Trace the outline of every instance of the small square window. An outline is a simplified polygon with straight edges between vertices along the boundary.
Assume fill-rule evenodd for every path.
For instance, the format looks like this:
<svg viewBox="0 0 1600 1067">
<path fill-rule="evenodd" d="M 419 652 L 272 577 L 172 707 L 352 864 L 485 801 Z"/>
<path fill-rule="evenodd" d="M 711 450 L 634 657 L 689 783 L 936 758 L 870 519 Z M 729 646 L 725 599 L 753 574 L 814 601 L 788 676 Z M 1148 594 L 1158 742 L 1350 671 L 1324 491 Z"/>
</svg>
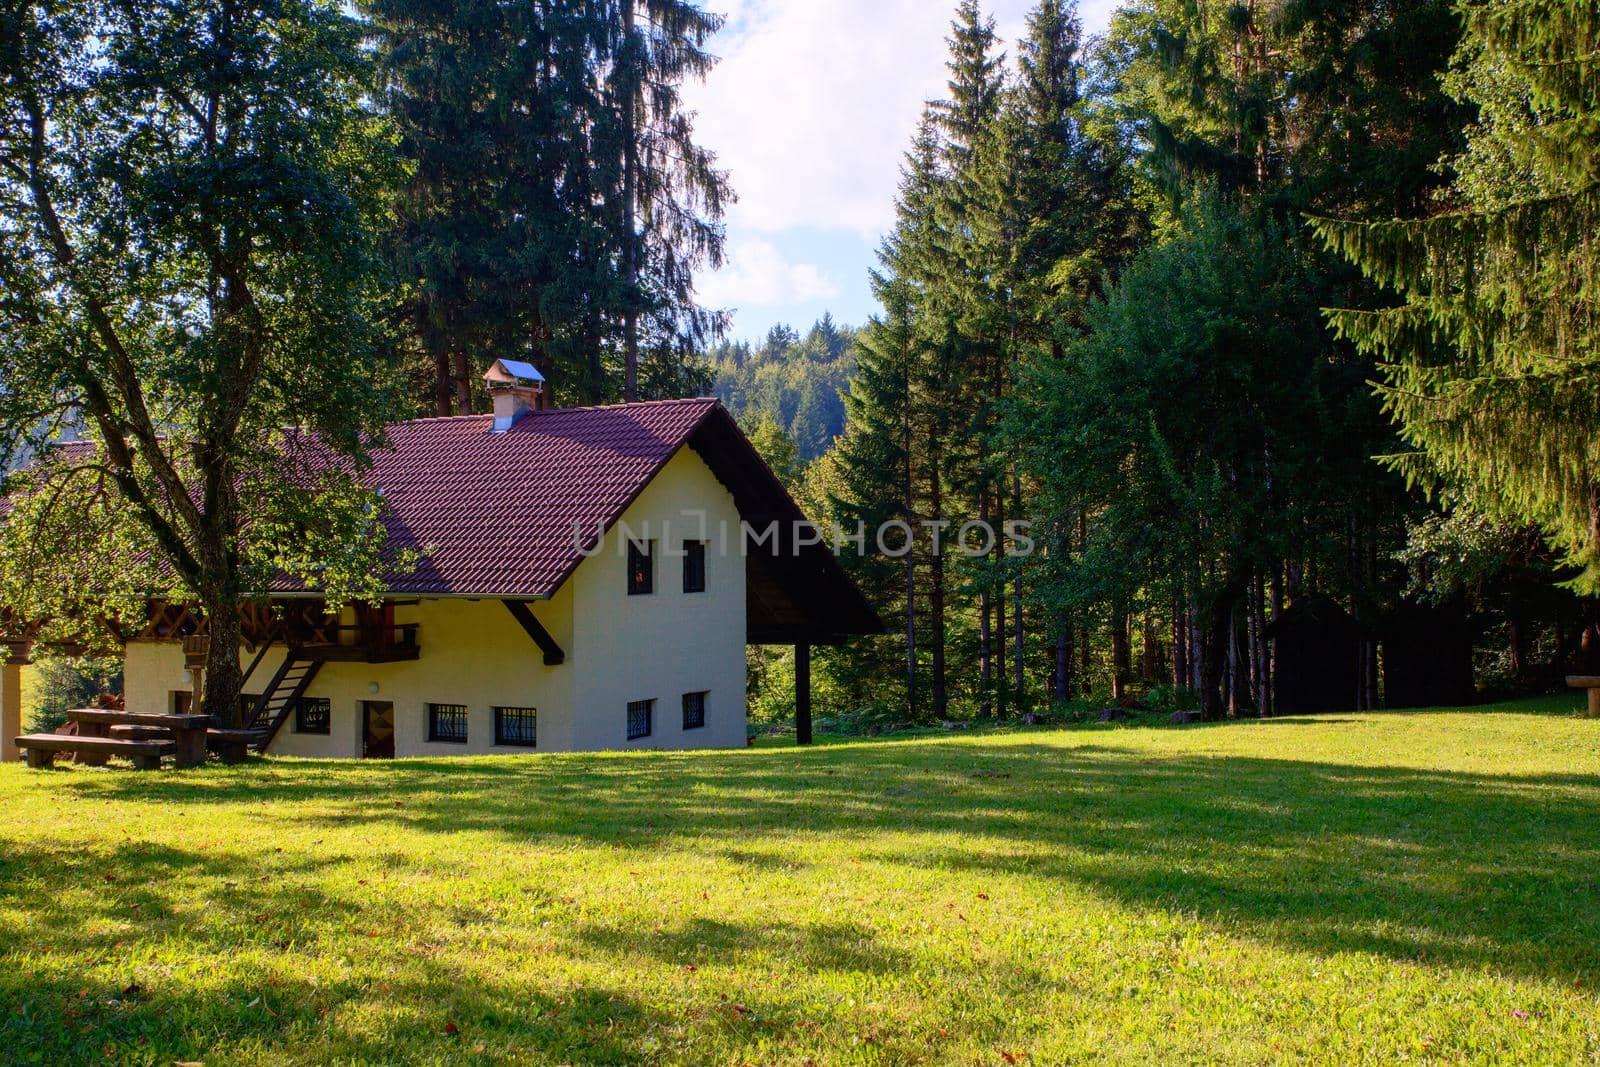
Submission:
<svg viewBox="0 0 1600 1067">
<path fill-rule="evenodd" d="M 170 706 L 173 714 L 188 714 L 192 712 L 194 705 L 193 693 L 186 691 L 170 691 Z"/>
<path fill-rule="evenodd" d="M 688 593 L 704 592 L 706 588 L 705 553 L 705 541 L 684 541 L 683 572 L 683 592 Z"/>
<path fill-rule="evenodd" d="M 327 698 L 300 697 L 296 706 L 295 717 L 295 733 L 329 735 L 331 722 L 331 701 Z"/>
<path fill-rule="evenodd" d="M 494 711 L 495 717 L 495 744 L 506 746 L 536 747 L 537 709 L 526 707 L 496 707 Z"/>
<path fill-rule="evenodd" d="M 628 595 L 653 594 L 653 543 L 649 541 L 639 542 L 630 540 L 628 548 Z"/>
<path fill-rule="evenodd" d="M 466 743 L 468 739 L 468 710 L 466 706 L 454 704 L 437 704 L 429 703 L 428 708 L 428 740 L 432 742 Z"/>
<path fill-rule="evenodd" d="M 258 702 L 260 698 L 259 694 L 241 693 L 239 697 L 240 721 L 248 724 L 252 719 Z"/>
<path fill-rule="evenodd" d="M 654 699 L 629 702 L 627 706 L 627 739 L 632 740 L 650 736 L 652 732 Z"/>
<path fill-rule="evenodd" d="M 705 727 L 706 692 L 684 693 L 682 699 L 683 721 L 683 729 L 687 730 Z"/>
</svg>

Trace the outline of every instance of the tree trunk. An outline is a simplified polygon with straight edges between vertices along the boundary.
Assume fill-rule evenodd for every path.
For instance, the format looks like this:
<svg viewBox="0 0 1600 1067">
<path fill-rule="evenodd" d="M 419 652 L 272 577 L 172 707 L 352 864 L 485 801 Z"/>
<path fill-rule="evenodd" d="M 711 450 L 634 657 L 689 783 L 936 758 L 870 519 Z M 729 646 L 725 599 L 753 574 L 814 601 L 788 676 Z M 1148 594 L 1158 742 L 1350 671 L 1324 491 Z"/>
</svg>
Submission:
<svg viewBox="0 0 1600 1067">
<path fill-rule="evenodd" d="M 905 615 L 906 637 L 906 686 L 908 715 L 913 722 L 917 721 L 918 715 L 915 575 L 914 553 L 908 551 L 905 558 L 905 579 L 906 601 Z"/>
<path fill-rule="evenodd" d="M 948 716 L 948 704 L 945 655 L 945 562 L 940 531 L 937 524 L 934 528 L 934 543 L 930 560 L 931 580 L 929 603 L 930 610 L 932 690 L 933 711 L 936 717 L 945 720 Z M 941 458 L 936 449 L 932 458 L 930 496 L 931 517 L 935 523 L 942 521 L 942 490 L 939 466 Z"/>
<path fill-rule="evenodd" d="M 993 556 L 996 566 L 994 600 L 995 626 L 992 638 L 993 660 L 993 679 L 996 715 L 997 719 L 1004 719 L 1008 713 L 1008 688 L 1006 644 L 1007 633 L 1006 588 L 1004 568 L 1003 545 L 997 535 Z M 995 529 L 1003 527 L 1004 508 L 997 503 L 993 520 Z"/>
<path fill-rule="evenodd" d="M 1227 686 L 1228 708 L 1231 716 L 1237 717 L 1246 704 L 1245 665 L 1241 652 L 1241 645 L 1237 611 L 1229 611 L 1227 628 L 1228 650 L 1228 673 Z"/>
<path fill-rule="evenodd" d="M 1072 688 L 1072 635 L 1070 622 L 1064 617 L 1059 624 L 1055 648 L 1054 687 L 1053 694 L 1055 702 L 1065 702 L 1071 698 Z"/>
<path fill-rule="evenodd" d="M 1171 621 L 1172 633 L 1172 683 L 1175 689 L 1187 688 L 1189 684 L 1188 640 L 1182 592 L 1173 596 Z"/>
<path fill-rule="evenodd" d="M 1280 564 L 1274 568 L 1269 592 L 1270 600 L 1270 621 L 1273 631 L 1268 641 L 1267 658 L 1267 696 L 1265 704 L 1268 713 L 1275 713 L 1277 709 L 1277 683 L 1279 667 L 1279 645 L 1276 626 L 1280 621 L 1285 605 L 1284 582 L 1284 566 Z"/>
<path fill-rule="evenodd" d="M 1203 617 L 1203 632 L 1200 653 L 1202 711 L 1208 720 L 1222 719 L 1225 708 L 1223 689 L 1224 673 L 1228 667 L 1234 609 L 1246 583 L 1230 572 L 1221 585 L 1208 600 Z"/>
<path fill-rule="evenodd" d="M 429 339 L 434 370 L 434 390 L 435 414 L 441 417 L 452 415 L 452 374 L 449 350 L 442 338 L 437 336 L 433 330 L 424 333 Z"/>
<path fill-rule="evenodd" d="M 992 699 L 993 676 L 991 662 L 992 631 L 991 608 L 991 596 L 986 587 L 979 592 L 979 688 L 980 702 L 978 717 L 982 719 L 990 718 L 993 710 Z"/>
<path fill-rule="evenodd" d="M 914 544 L 908 544 L 904 560 L 906 604 L 906 684 L 908 713 L 913 723 L 918 720 L 916 616 L 916 556 Z M 904 459 L 901 487 L 907 527 L 910 530 L 915 511 L 915 476 L 913 460 L 914 431 L 910 411 L 909 393 L 902 408 L 901 441 Z"/>
<path fill-rule="evenodd" d="M 466 351 L 456 351 L 455 356 L 455 379 L 457 414 L 467 415 L 472 413 L 471 361 Z"/>
<path fill-rule="evenodd" d="M 624 45 L 621 61 L 627 66 L 622 87 L 623 185 L 623 236 L 621 262 L 628 303 L 624 315 L 624 353 L 625 363 L 624 400 L 631 403 L 637 399 L 638 361 L 637 315 L 638 238 L 636 227 L 636 198 L 638 155 L 637 132 L 637 110 L 640 100 L 637 47 L 635 36 L 635 0 L 622 0 L 622 15 Z"/>
<path fill-rule="evenodd" d="M 1112 634 L 1112 696 L 1114 701 L 1124 700 L 1127 680 L 1131 672 L 1131 657 L 1127 614 L 1118 606 L 1114 606 L 1111 620 Z"/>
<path fill-rule="evenodd" d="M 208 642 L 203 696 L 200 709 L 220 725 L 230 728 L 242 728 L 244 712 L 240 705 L 239 697 L 243 682 L 238 650 L 242 639 L 242 620 L 238 600 L 225 596 L 215 595 L 202 600 L 202 610 L 207 621 Z"/>
<path fill-rule="evenodd" d="M 992 622 L 993 599 L 988 575 L 981 575 L 979 594 L 979 681 L 980 703 L 978 718 L 989 719 L 993 713 L 993 656 L 994 634 Z M 991 518 L 988 491 L 986 486 L 980 490 L 979 501 L 980 522 L 988 524 Z"/>
<path fill-rule="evenodd" d="M 1155 684 L 1160 680 L 1162 667 L 1160 648 L 1153 620 L 1146 614 L 1140 617 L 1140 659 L 1139 674 L 1142 681 L 1147 685 Z"/>
<path fill-rule="evenodd" d="M 1013 678 L 1012 687 L 1013 699 L 1022 707 L 1026 697 L 1024 668 L 1025 632 L 1023 608 L 1023 567 L 1017 564 L 1013 569 L 1013 597 L 1012 616 L 1013 638 L 1012 661 Z M 1012 519 L 1018 519 L 1022 516 L 1021 485 L 1019 461 L 1014 455 L 1012 470 Z"/>
</svg>

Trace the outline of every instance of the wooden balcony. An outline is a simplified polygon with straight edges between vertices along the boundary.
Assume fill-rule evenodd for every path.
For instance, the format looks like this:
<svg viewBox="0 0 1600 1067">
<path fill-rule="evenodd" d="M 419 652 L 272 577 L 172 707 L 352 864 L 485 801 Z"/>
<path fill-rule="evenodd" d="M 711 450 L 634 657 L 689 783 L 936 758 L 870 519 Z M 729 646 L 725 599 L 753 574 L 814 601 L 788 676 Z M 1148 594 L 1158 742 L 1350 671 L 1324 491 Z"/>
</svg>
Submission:
<svg viewBox="0 0 1600 1067">
<path fill-rule="evenodd" d="M 417 639 L 418 623 L 391 624 L 374 627 L 365 623 L 352 625 L 338 625 L 328 624 L 318 627 L 318 636 L 324 639 L 293 646 L 299 659 L 326 662 L 355 662 L 380 663 L 419 659 L 420 649 Z M 348 633 L 354 639 L 347 641 L 342 638 Z"/>
</svg>

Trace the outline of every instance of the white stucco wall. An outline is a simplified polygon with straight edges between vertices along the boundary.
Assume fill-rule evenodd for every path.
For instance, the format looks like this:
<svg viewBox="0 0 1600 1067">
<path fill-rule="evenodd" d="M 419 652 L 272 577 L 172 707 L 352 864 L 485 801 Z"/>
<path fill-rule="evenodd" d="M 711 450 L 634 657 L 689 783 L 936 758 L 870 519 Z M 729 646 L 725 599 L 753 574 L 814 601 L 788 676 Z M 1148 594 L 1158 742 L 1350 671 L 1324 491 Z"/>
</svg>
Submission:
<svg viewBox="0 0 1600 1067">
<path fill-rule="evenodd" d="M 739 517 L 733 498 L 692 450 L 684 448 L 643 491 L 607 536 L 602 551 L 588 560 L 574 573 L 574 634 L 576 703 L 574 749 L 666 747 L 732 747 L 746 745 L 745 658 L 746 612 L 745 572 Z M 627 594 L 627 555 L 619 545 L 628 533 L 654 541 L 655 578 L 653 595 Z M 706 592 L 683 593 L 681 543 L 685 538 L 706 540 Z M 627 703 L 644 699 L 656 700 L 652 737 L 626 741 Z M 687 731 L 682 728 L 682 695 L 706 691 L 706 727 Z"/>
<path fill-rule="evenodd" d="M 333 662 L 323 664 L 306 695 L 330 700 L 331 723 L 328 735 L 297 734 L 291 718 L 270 747 L 273 754 L 349 758 L 362 754 L 362 702 L 375 699 L 395 704 L 396 756 L 664 747 L 742 747 L 746 742 L 745 691 L 745 575 L 736 509 L 731 496 L 692 450 L 682 449 L 631 505 L 596 555 L 584 561 L 552 600 L 528 605 L 566 653 L 566 663 L 547 668 L 538 648 L 498 599 L 427 599 L 395 607 L 396 623 L 418 622 L 419 659 L 389 663 Z M 134 642 L 127 645 L 124 684 L 129 709 L 170 711 L 172 692 L 191 688 L 178 642 Z M 618 551 L 619 537 L 629 531 L 655 540 L 655 593 L 643 596 L 627 595 L 626 551 Z M 538 749 L 494 746 L 493 707 L 530 705 L 538 710 Z M 427 704 L 463 704 L 469 708 L 469 740 L 465 745 L 427 741 Z M 707 530 L 706 592 L 682 593 L 682 560 L 677 545 Z M 627 702 L 656 699 L 653 736 L 627 741 Z M 706 691 L 706 727 L 682 730 L 682 695 Z M 282 661 L 283 650 L 273 648 L 245 688 L 258 694 Z M 725 547 L 716 535 L 728 529 Z M 254 657 L 241 652 L 243 667 Z"/>
</svg>

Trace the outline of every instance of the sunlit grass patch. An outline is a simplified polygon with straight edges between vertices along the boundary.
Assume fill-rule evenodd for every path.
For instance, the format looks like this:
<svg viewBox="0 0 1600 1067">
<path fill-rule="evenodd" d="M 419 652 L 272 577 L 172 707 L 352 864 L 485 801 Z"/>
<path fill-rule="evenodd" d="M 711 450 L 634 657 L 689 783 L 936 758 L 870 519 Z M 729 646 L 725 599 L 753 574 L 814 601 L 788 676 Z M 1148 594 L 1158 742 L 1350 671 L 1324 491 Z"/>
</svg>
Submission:
<svg viewBox="0 0 1600 1067">
<path fill-rule="evenodd" d="M 117 770 L 0 768 L 0 1036 L 7 1062 L 263 1063 L 390 1062 L 974 1063 L 1096 1061 L 1591 1061 L 1600 1055 L 1600 725 L 1570 714 L 1578 700 L 1565 696 L 1486 709 L 1339 715 L 1182 728 L 1119 724 L 1060 730 L 1017 729 L 721 753 L 564 755 L 373 763 L 277 761 L 146 775 Z"/>
</svg>

